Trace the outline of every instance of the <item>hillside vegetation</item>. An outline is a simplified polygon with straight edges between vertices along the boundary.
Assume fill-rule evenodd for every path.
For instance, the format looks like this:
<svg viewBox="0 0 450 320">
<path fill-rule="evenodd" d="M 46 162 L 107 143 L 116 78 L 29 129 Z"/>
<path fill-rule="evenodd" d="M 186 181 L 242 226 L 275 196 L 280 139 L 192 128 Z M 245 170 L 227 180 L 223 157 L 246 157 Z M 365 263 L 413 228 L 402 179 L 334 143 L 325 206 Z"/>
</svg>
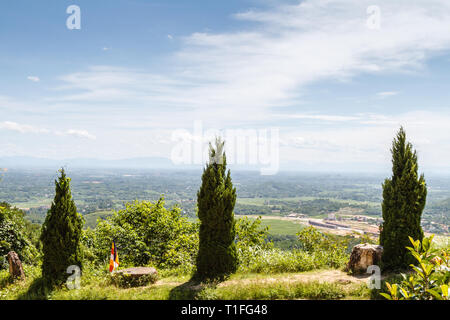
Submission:
<svg viewBox="0 0 450 320">
<path fill-rule="evenodd" d="M 372 237 L 351 233 L 346 235 L 326 233 L 311 226 L 303 226 L 283 219 L 240 216 L 235 220 L 237 192 L 227 168 L 223 142 L 217 138 L 215 146 L 210 145 L 210 157 L 202 176 L 202 183 L 197 194 L 197 218 L 192 217 L 175 202 L 173 194 L 168 205 L 163 194 L 153 201 L 128 201 L 114 211 L 114 202 L 104 202 L 104 213 L 98 213 L 96 223 L 84 228 L 85 220 L 79 212 L 72 194 L 71 180 L 62 169 L 55 183 L 55 195 L 42 227 L 29 223 L 22 211 L 5 203 L 0 204 L 0 298 L 5 299 L 359 299 L 449 299 L 450 263 L 450 249 L 448 238 L 441 237 L 438 241 L 424 233 L 421 222 L 428 192 L 424 176 L 419 174 L 416 155 L 402 127 L 393 142 L 392 153 L 392 177 L 385 180 L 382 186 L 382 205 L 383 220 L 380 226 L 381 261 L 375 262 L 383 272 L 381 288 L 369 290 L 365 280 L 368 275 L 361 276 L 345 270 L 353 245 L 360 243 L 378 243 Z M 296 210 L 300 204 L 315 215 L 345 208 L 361 210 L 370 205 L 362 194 L 358 203 L 341 200 L 298 198 L 294 201 L 277 199 L 259 200 L 243 200 L 243 205 L 252 206 L 262 204 L 278 215 Z M 13 279 L 8 272 L 5 254 L 15 250 L 24 264 L 27 280 Z M 153 267 L 158 273 L 136 282 L 128 275 L 116 272 L 116 267 Z M 293 196 L 282 187 L 284 197 Z M 315 211 L 317 205 L 324 207 L 324 211 Z M 293 212 L 295 218 L 303 213 Z"/>
</svg>

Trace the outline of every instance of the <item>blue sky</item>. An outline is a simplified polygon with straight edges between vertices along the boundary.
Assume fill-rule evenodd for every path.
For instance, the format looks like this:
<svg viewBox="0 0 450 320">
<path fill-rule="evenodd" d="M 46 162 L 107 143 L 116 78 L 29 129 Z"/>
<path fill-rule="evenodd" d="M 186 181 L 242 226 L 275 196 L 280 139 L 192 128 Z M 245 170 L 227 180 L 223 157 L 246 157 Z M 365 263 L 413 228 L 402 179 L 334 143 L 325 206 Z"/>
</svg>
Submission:
<svg viewBox="0 0 450 320">
<path fill-rule="evenodd" d="M 450 105 L 450 3 L 445 0 L 412 0 L 366 1 L 337 0 L 273 1 L 266 0 L 218 1 L 146 1 L 142 0 L 112 1 L 31 1 L 18 0 L 0 4 L 0 148 L 6 155 L 47 157 L 57 159 L 86 157 L 108 159 L 161 156 L 169 158 L 174 147 L 173 132 L 182 129 L 192 132 L 195 121 L 201 121 L 205 129 L 251 129 L 278 128 L 280 137 L 279 159 L 282 164 L 309 170 L 387 170 L 390 165 L 389 150 L 392 138 L 400 125 L 405 126 L 410 139 L 418 150 L 421 167 L 425 172 L 450 172 Z M 66 29 L 66 8 L 74 3 L 81 8 L 81 30 Z M 369 5 L 377 5 L 380 10 L 380 28 L 376 30 L 367 27 Z M 195 140 L 194 132 L 188 139 Z"/>
</svg>

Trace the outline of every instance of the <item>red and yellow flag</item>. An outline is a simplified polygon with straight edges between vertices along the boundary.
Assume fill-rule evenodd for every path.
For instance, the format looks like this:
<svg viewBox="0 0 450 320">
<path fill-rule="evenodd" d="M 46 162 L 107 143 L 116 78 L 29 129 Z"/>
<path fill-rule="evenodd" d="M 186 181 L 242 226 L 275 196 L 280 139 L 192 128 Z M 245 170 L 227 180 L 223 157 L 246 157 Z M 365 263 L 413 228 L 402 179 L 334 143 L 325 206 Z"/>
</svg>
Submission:
<svg viewBox="0 0 450 320">
<path fill-rule="evenodd" d="M 110 260 L 109 271 L 112 272 L 119 266 L 119 260 L 117 248 L 115 244 L 115 242 L 114 240 L 112 244 L 111 255 Z"/>
</svg>

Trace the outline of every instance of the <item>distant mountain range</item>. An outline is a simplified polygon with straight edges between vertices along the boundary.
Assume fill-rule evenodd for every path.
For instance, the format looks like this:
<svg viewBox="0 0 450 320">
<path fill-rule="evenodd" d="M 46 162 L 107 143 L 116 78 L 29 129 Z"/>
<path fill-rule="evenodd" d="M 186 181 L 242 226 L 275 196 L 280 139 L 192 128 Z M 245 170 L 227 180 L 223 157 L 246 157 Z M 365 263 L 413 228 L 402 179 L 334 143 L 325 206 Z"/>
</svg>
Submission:
<svg viewBox="0 0 450 320">
<path fill-rule="evenodd" d="M 197 170 L 202 168 L 203 166 L 198 164 L 188 165 L 184 165 L 174 164 L 170 159 L 162 157 L 150 157 L 134 158 L 115 160 L 111 160 L 88 158 L 77 158 L 58 160 L 45 158 L 18 156 L 14 156 L 10 157 L 0 157 L 0 168 L 6 168 L 10 169 L 21 168 L 44 168 L 55 169 L 63 167 L 67 167 L 73 169 L 81 168 L 83 169 L 96 168 L 109 169 L 113 168 L 122 169 L 169 169 L 178 170 L 193 169 Z M 240 170 L 259 170 L 259 166 L 241 165 L 229 165 L 229 168 Z"/>
<path fill-rule="evenodd" d="M 44 168 L 55 169 L 65 167 L 74 169 L 79 168 L 83 169 L 96 168 L 100 168 L 109 169 L 113 168 L 122 169 L 150 169 L 197 170 L 201 169 L 203 165 L 196 164 L 190 165 L 184 165 L 174 164 L 171 159 L 163 157 L 146 157 L 111 160 L 88 158 L 77 158 L 58 160 L 54 159 L 24 156 L 11 156 L 7 157 L 0 157 L 0 168 L 6 168 L 10 169 L 19 168 Z M 372 165 L 369 170 L 364 166 L 360 166 L 356 163 L 350 164 L 345 164 L 341 166 L 335 166 L 333 170 L 324 170 L 320 163 L 311 163 L 291 162 L 280 162 L 279 171 L 323 172 L 335 172 L 363 174 L 389 174 L 390 170 L 390 163 L 383 166 L 379 165 Z M 268 165 L 229 164 L 228 166 L 231 170 L 258 171 L 262 168 L 267 168 Z M 347 169 L 351 164 L 352 170 Z M 442 171 L 439 171 L 439 175 L 442 176 Z"/>
<path fill-rule="evenodd" d="M 169 159 L 161 157 L 135 158 L 116 160 L 108 160 L 84 158 L 78 158 L 59 160 L 45 158 L 29 157 L 0 157 L 0 168 L 21 168 L 25 167 L 32 168 L 52 168 L 66 166 L 74 168 L 95 168 L 99 167 L 104 168 L 138 168 L 142 169 L 149 168 L 167 169 L 172 168 L 181 168 L 181 166 L 176 165 Z M 189 166 L 193 168 L 195 166 Z"/>
</svg>

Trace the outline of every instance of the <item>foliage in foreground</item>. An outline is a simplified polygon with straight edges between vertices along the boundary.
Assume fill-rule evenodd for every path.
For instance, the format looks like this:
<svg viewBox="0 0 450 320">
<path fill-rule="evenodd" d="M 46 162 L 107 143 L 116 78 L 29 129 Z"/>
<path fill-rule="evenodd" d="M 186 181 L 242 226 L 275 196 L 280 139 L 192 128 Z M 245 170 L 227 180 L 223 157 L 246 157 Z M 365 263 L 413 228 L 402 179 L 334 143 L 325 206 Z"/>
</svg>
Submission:
<svg viewBox="0 0 450 320">
<path fill-rule="evenodd" d="M 55 183 L 55 196 L 42 228 L 41 238 L 43 255 L 42 272 L 43 277 L 51 282 L 60 283 L 67 277 L 67 268 L 72 265 L 82 268 L 82 256 L 81 243 L 82 229 L 84 222 L 83 218 L 78 212 L 71 194 L 70 183 L 71 179 L 66 176 L 64 169 L 60 170 L 61 175 Z"/>
<path fill-rule="evenodd" d="M 283 281 L 284 275 L 272 275 L 268 277 L 261 275 L 245 274 L 239 273 L 231 277 L 228 281 L 218 284 L 190 285 L 189 276 L 170 276 L 162 271 L 157 285 L 151 284 L 145 286 L 135 287 L 128 286 L 124 287 L 118 286 L 111 282 L 111 277 L 106 267 L 101 270 L 94 265 L 86 264 L 83 269 L 80 289 L 70 290 L 64 285 L 49 288 L 41 279 L 41 271 L 39 267 L 26 266 L 27 279 L 21 282 L 11 283 L 8 279 L 8 271 L 0 271 L 0 300 L 32 299 L 47 300 L 151 300 L 187 299 L 206 300 L 215 299 L 219 300 L 278 299 L 368 299 L 370 293 L 365 283 L 361 284 L 349 284 L 308 281 Z"/>
<path fill-rule="evenodd" d="M 298 237 L 301 249 L 285 250 L 278 249 L 266 244 L 267 245 L 248 245 L 239 251 L 240 255 L 240 261 L 239 270 L 242 272 L 267 273 L 299 272 L 317 269 L 338 268 L 343 268 L 348 260 L 347 246 L 346 242 L 338 239 L 334 239 L 325 235 L 313 227 L 307 227 L 298 233 Z"/>
<path fill-rule="evenodd" d="M 386 282 L 389 293 L 379 293 L 387 299 L 392 300 L 449 300 L 450 263 L 450 248 L 438 250 L 432 248 L 433 236 L 424 238 L 421 243 L 418 239 L 414 241 L 411 237 L 409 239 L 413 246 L 407 248 L 416 260 L 417 265 L 410 265 L 414 273 L 408 275 L 402 274 L 403 280 L 400 284 L 392 284 Z"/>
<path fill-rule="evenodd" d="M 238 256 L 238 263 L 240 268 L 244 265 L 248 265 L 248 262 L 253 258 L 255 251 L 262 250 L 268 250 L 273 248 L 273 243 L 268 240 L 268 227 L 261 227 L 261 216 L 253 220 L 246 217 L 242 217 L 236 220 L 236 245 Z"/>
<path fill-rule="evenodd" d="M 105 221 L 100 221 L 96 229 L 87 231 L 83 238 L 87 257 L 91 256 L 92 263 L 107 265 L 111 243 L 114 238 L 119 249 L 121 267 L 151 265 L 175 275 L 187 275 L 195 272 L 195 259 L 198 248 L 198 224 L 190 222 L 181 216 L 178 207 L 168 210 L 164 208 L 164 200 L 160 199 L 157 203 L 145 202 L 136 202 L 127 205 L 126 209 L 115 213 Z M 345 241 L 334 239 L 321 233 L 313 227 L 306 228 L 299 233 L 299 249 L 289 250 L 284 250 L 273 248 L 273 243 L 267 241 L 268 233 L 268 228 L 261 227 L 261 218 L 251 220 L 245 217 L 237 220 L 235 244 L 237 249 L 238 261 L 238 271 L 243 272 L 268 273 L 298 272 L 329 268 L 340 268 L 344 266 L 348 258 L 347 245 Z"/>
<path fill-rule="evenodd" d="M 115 239 L 119 254 L 121 267 L 128 266 L 140 266 L 153 265 L 159 268 L 168 268 L 183 267 L 186 272 L 192 271 L 198 246 L 198 224 L 189 222 L 186 218 L 181 216 L 179 207 L 166 210 L 164 198 L 160 198 L 157 202 L 141 201 L 126 204 L 126 208 L 116 212 L 106 220 L 100 221 L 94 230 L 88 229 L 85 233 L 83 241 L 87 252 L 89 252 L 92 261 L 98 264 L 107 264 L 111 243 Z"/>
<path fill-rule="evenodd" d="M 24 219 L 24 213 L 16 208 L 12 208 L 8 203 L 0 203 L 0 270 L 8 268 L 8 264 L 6 256 L 9 251 L 15 251 L 19 256 L 19 257 L 24 263 L 33 264 L 38 260 L 39 253 L 35 246 L 36 240 L 37 240 L 36 231 L 37 231 L 31 223 Z"/>
<path fill-rule="evenodd" d="M 423 174 L 419 178 L 418 171 L 417 155 L 410 143 L 406 141 L 406 133 L 401 127 L 391 149 L 392 157 L 392 178 L 386 179 L 383 185 L 383 198 L 382 209 L 383 223 L 381 227 L 380 238 L 380 244 L 384 247 L 382 258 L 382 269 L 387 270 L 404 269 L 415 260 L 405 248 L 409 244 L 408 239 L 408 235 L 421 241 L 424 235 L 421 226 L 421 216 L 426 202 L 427 188 Z"/>
<path fill-rule="evenodd" d="M 365 284 L 353 285 L 348 287 L 334 282 L 324 282 L 314 281 L 304 282 L 300 281 L 296 282 L 272 281 L 251 281 L 247 283 L 239 284 L 239 289 L 232 285 L 214 286 L 210 287 L 206 286 L 194 296 L 194 299 L 201 300 L 256 300 L 295 299 L 326 300 L 335 300 L 347 298 L 351 298 L 356 299 L 368 296 L 368 290 Z M 186 297 L 180 296 L 181 300 Z"/>
</svg>

